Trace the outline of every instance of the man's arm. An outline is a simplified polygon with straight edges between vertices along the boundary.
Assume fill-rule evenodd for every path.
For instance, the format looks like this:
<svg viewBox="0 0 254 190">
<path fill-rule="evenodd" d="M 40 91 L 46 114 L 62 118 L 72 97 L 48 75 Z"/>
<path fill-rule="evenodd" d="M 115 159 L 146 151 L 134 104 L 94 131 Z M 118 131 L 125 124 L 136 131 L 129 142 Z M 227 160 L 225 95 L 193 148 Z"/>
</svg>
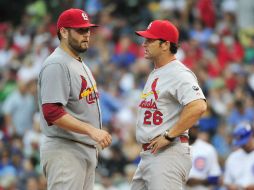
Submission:
<svg viewBox="0 0 254 190">
<path fill-rule="evenodd" d="M 63 107 L 60 103 L 48 103 L 42 105 L 42 110 L 44 117 L 47 122 L 49 126 L 53 124 L 63 129 L 71 131 L 82 134 L 86 134 L 92 138 L 94 140 L 103 148 L 108 147 L 111 143 L 111 136 L 106 131 L 98 129 L 94 127 L 88 123 L 83 122 L 77 119 L 66 112 Z"/>
<path fill-rule="evenodd" d="M 228 185 L 225 185 L 227 189 L 228 190 L 240 190 L 238 189 L 243 190 L 254 190 L 254 185 L 251 185 L 244 188 L 245 187 L 241 187 L 237 185 L 231 184 L 232 185 L 226 184 Z"/>
<path fill-rule="evenodd" d="M 225 185 L 227 189 L 228 190 L 239 190 L 240 189 L 241 190 L 243 188 L 238 186 L 238 185 L 231 184 L 233 185 Z"/>
<path fill-rule="evenodd" d="M 186 182 L 187 186 L 194 187 L 192 186 L 203 185 L 207 185 L 208 184 L 207 179 L 200 179 L 194 178 L 190 178 L 189 180 L 188 178 L 187 184 Z"/>
<path fill-rule="evenodd" d="M 203 185 L 207 186 L 212 185 L 217 185 L 222 184 L 222 181 L 219 176 L 211 176 L 205 179 L 201 179 L 190 177 L 187 182 L 186 184 L 189 186 L 194 187 L 192 186 Z"/>
<path fill-rule="evenodd" d="M 61 128 L 67 130 L 82 134 L 86 134 L 92 138 L 94 140 L 103 148 L 104 148 L 110 145 L 111 143 L 111 137 L 107 131 L 99 129 L 96 128 L 87 123 L 81 121 L 75 118 L 69 114 L 66 114 L 61 117 L 53 122 L 54 125 L 56 125 Z"/>
<path fill-rule="evenodd" d="M 192 127 L 199 119 L 206 110 L 207 109 L 207 105 L 206 101 L 202 99 L 198 99 L 198 100 L 193 101 L 188 104 L 184 107 L 182 113 L 181 111 L 180 117 L 177 123 L 172 127 L 168 133 L 168 136 L 172 138 L 180 135 L 188 129 Z M 167 145 L 171 143 L 170 142 L 162 136 L 159 136 L 152 140 L 148 148 L 152 148 L 151 152 L 155 154 L 158 150 Z"/>
<path fill-rule="evenodd" d="M 182 113 L 181 111 L 180 117 L 178 121 L 170 130 L 168 134 L 169 137 L 176 137 L 180 135 L 185 131 L 195 125 L 199 119 L 206 110 L 207 108 L 207 104 L 205 100 L 201 99 L 199 99 L 191 102 L 184 107 Z"/>
<path fill-rule="evenodd" d="M 246 187 L 245 190 L 254 190 L 254 185 L 250 185 Z"/>
</svg>

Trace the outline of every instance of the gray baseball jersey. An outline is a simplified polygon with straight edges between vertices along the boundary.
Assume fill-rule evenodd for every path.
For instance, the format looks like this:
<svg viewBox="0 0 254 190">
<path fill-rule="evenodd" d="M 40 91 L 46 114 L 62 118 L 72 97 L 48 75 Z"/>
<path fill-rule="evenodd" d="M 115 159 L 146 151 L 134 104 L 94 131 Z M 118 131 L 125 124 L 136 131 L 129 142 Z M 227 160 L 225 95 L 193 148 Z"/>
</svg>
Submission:
<svg viewBox="0 0 254 190">
<path fill-rule="evenodd" d="M 56 48 L 56 50 L 47 58 L 42 67 L 39 77 L 38 85 L 39 99 L 40 109 L 42 104 L 49 103 L 61 103 L 64 107 L 65 111 L 76 118 L 84 122 L 90 123 L 93 127 L 99 128 L 101 127 L 100 110 L 98 100 L 98 93 L 95 81 L 88 67 L 84 64 L 71 57 L 65 52 L 60 48 Z M 94 145 L 96 142 L 86 135 L 68 131 L 54 125 L 49 126 L 44 118 L 44 117 L 41 111 L 41 128 L 43 133 L 48 137 L 59 137 L 77 141 L 88 144 Z"/>
<path fill-rule="evenodd" d="M 161 134 L 175 125 L 179 118 L 184 106 L 189 103 L 195 100 L 200 99 L 205 99 L 204 95 L 199 85 L 196 77 L 194 73 L 179 61 L 175 60 L 168 64 L 152 71 L 149 76 L 141 96 L 141 100 L 139 104 L 138 113 L 138 119 L 136 127 L 136 138 L 139 143 L 148 143 L 152 139 Z M 187 135 L 188 130 L 184 133 Z"/>
</svg>

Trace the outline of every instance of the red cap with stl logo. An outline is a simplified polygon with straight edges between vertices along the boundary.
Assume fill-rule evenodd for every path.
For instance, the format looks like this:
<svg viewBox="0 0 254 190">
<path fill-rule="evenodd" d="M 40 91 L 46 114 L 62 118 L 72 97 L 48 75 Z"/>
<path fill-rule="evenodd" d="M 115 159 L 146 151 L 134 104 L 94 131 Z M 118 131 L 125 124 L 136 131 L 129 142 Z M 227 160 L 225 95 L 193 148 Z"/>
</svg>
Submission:
<svg viewBox="0 0 254 190">
<path fill-rule="evenodd" d="M 178 29 L 170 22 L 167 20 L 156 20 L 152 22 L 151 22 L 145 31 L 136 31 L 136 34 L 145 38 L 154 39 L 159 39 L 167 41 L 178 44 L 179 34 Z"/>
<path fill-rule="evenodd" d="M 63 12 L 61 14 L 58 19 L 57 24 L 57 30 L 58 30 L 63 27 L 70 28 L 83 28 L 94 27 L 98 26 L 98 25 L 90 23 L 89 20 L 89 18 L 86 12 L 80 9 L 76 9 L 73 8 L 66 10 Z"/>
</svg>

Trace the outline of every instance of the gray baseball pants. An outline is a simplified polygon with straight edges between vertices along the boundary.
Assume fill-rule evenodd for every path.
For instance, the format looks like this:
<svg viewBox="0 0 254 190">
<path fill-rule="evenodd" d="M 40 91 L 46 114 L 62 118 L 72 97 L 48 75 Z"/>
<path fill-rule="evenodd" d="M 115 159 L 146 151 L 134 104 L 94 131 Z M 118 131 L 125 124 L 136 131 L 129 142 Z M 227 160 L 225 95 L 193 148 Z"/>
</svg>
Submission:
<svg viewBox="0 0 254 190">
<path fill-rule="evenodd" d="M 140 153 L 141 159 L 131 184 L 131 190 L 182 190 L 188 178 L 189 172 L 192 165 L 189 145 L 186 143 L 177 142 L 177 143 L 171 145 L 160 151 L 155 155 L 150 152 L 150 150 L 143 151 Z"/>
<path fill-rule="evenodd" d="M 95 175 L 95 170 L 97 163 L 96 149 L 91 147 L 86 146 L 78 143 L 63 139 L 53 138 L 50 140 L 48 140 L 42 144 L 40 151 L 41 155 L 41 164 L 43 168 L 43 172 L 46 177 L 47 181 L 47 190 L 93 190 Z"/>
</svg>

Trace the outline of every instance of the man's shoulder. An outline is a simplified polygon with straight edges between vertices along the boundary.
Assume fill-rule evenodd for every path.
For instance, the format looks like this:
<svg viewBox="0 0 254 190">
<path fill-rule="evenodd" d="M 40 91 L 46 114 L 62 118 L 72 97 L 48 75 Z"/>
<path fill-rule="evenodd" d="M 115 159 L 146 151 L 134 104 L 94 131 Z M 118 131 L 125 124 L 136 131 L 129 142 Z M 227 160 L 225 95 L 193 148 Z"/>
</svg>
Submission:
<svg viewBox="0 0 254 190">
<path fill-rule="evenodd" d="M 177 80 L 177 79 L 181 81 L 183 79 L 187 79 L 187 80 L 191 77 L 192 77 L 196 78 L 195 74 L 186 66 L 180 61 L 179 60 L 175 60 L 166 67 L 165 66 L 164 72 L 168 74 L 169 72 L 170 74 L 170 76 Z"/>
<path fill-rule="evenodd" d="M 174 69 L 178 69 L 184 71 L 189 71 L 190 69 L 179 60 L 174 60 L 171 64 L 170 62 L 171 67 L 176 68 Z"/>
<path fill-rule="evenodd" d="M 68 62 L 70 58 L 69 58 L 67 54 L 62 51 L 61 50 L 59 47 L 55 49 L 45 60 L 43 64 L 43 67 L 48 65 L 51 64 L 64 64 Z"/>
</svg>

